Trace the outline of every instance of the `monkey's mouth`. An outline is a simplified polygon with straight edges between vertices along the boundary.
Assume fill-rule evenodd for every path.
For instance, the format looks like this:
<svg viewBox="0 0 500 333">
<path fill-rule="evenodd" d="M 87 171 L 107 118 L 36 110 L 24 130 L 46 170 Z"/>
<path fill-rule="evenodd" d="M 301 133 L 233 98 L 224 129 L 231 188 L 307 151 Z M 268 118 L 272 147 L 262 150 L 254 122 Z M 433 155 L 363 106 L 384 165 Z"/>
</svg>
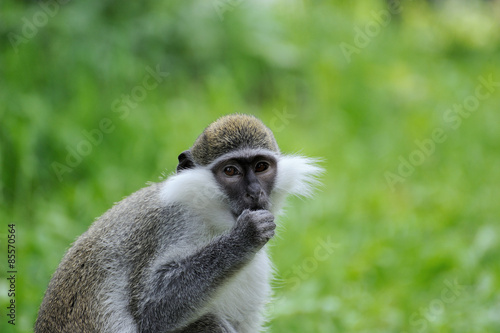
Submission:
<svg viewBox="0 0 500 333">
<path fill-rule="evenodd" d="M 237 219 L 243 212 L 243 211 L 247 209 L 251 211 L 264 210 L 268 210 L 268 209 L 267 205 L 260 205 L 254 204 L 256 205 L 249 205 L 235 209 L 231 210 L 231 212 L 234 218 Z"/>
<path fill-rule="evenodd" d="M 246 209 L 248 209 L 252 211 L 263 210 L 267 210 L 267 205 L 261 204 L 255 204 L 251 205 L 251 206 Z"/>
</svg>

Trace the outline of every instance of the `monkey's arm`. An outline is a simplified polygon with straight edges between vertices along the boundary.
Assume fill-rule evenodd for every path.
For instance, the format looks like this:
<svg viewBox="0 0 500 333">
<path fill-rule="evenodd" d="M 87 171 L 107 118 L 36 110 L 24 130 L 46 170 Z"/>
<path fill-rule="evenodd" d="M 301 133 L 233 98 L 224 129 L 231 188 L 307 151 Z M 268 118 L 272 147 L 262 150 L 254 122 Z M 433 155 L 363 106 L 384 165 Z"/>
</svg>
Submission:
<svg viewBox="0 0 500 333">
<path fill-rule="evenodd" d="M 239 217 L 234 228 L 229 232 L 213 239 L 210 243 L 193 254 L 179 260 L 165 263 L 149 275 L 146 296 L 138 303 L 139 319 L 139 332 L 170 332 L 188 325 L 204 314 L 202 309 L 208 304 L 218 288 L 251 260 L 254 255 L 274 234 L 275 225 L 273 215 L 266 210 L 254 211 L 245 210 Z"/>
</svg>

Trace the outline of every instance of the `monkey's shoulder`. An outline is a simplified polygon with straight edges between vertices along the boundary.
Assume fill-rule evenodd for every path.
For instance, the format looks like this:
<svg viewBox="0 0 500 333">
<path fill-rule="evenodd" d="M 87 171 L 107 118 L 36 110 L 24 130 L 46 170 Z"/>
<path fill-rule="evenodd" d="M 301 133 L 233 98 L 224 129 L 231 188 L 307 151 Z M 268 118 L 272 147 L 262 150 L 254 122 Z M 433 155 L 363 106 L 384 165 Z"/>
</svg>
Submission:
<svg viewBox="0 0 500 333">
<path fill-rule="evenodd" d="M 146 243 L 153 244 L 176 243 L 183 235 L 196 234 L 206 231 L 199 229 L 209 228 L 209 224 L 199 220 L 209 219 L 212 215 L 209 210 L 205 210 L 206 216 L 195 215 L 190 208 L 190 203 L 185 203 L 166 200 L 164 194 L 168 189 L 169 185 L 168 180 L 160 183 L 153 183 L 135 192 L 116 203 L 93 223 L 89 229 L 80 237 L 79 242 L 86 243 L 86 248 L 96 245 L 106 252 L 113 250 L 120 252 L 131 248 L 130 244 L 140 245 Z M 158 248 L 149 245 L 148 248 Z"/>
<path fill-rule="evenodd" d="M 117 202 L 107 211 L 96 220 L 91 228 L 100 229 L 105 229 L 102 231 L 117 231 L 130 228 L 134 228 L 139 229 L 158 222 L 167 220 L 176 216 L 180 213 L 180 206 L 166 204 L 160 199 L 161 183 L 152 183 L 146 187 L 142 188 Z"/>
</svg>

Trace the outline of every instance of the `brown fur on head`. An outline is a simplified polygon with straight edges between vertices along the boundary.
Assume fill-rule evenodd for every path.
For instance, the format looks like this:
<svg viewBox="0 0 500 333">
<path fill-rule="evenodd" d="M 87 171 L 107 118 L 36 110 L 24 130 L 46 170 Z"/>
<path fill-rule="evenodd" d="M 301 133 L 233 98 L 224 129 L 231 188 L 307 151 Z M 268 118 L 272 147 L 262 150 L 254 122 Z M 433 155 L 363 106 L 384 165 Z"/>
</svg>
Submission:
<svg viewBox="0 0 500 333">
<path fill-rule="evenodd" d="M 201 165 L 208 165 L 217 158 L 233 150 L 244 148 L 267 149 L 279 153 L 279 149 L 277 143 L 271 130 L 263 124 L 260 120 L 253 116 L 242 114 L 232 114 L 220 118 L 208 126 L 204 131 L 197 139 L 191 149 L 190 152 L 195 163 Z"/>
</svg>

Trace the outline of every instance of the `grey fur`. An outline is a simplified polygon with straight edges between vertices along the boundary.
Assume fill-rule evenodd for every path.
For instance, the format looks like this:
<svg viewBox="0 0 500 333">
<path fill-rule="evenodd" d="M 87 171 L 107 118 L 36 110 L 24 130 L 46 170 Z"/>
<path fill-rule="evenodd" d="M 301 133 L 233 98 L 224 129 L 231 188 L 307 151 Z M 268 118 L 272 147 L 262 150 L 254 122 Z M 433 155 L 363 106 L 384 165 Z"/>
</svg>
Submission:
<svg viewBox="0 0 500 333">
<path fill-rule="evenodd" d="M 229 152 L 238 150 L 243 148 L 262 149 L 267 149 L 279 153 L 279 149 L 273 134 L 271 130 L 264 125 L 260 120 L 250 115 L 238 114 L 232 114 L 220 118 L 208 126 L 200 136 L 198 137 L 190 151 L 195 162 L 200 165 L 207 165 L 217 158 Z"/>
<path fill-rule="evenodd" d="M 35 328 L 36 333 L 77 332 L 116 332 L 110 328 L 110 318 L 132 318 L 135 328 L 130 332 L 194 332 L 203 327 L 207 328 L 201 331 L 219 332 L 233 332 L 234 328 L 209 314 L 198 320 L 199 312 L 215 295 L 220 285 L 227 281 L 252 259 L 256 253 L 274 234 L 273 215 L 266 211 L 245 211 L 236 222 L 234 228 L 222 234 L 215 234 L 181 206 L 174 205 L 165 207 L 159 198 L 161 182 L 142 189 L 118 203 L 94 223 L 73 245 L 66 254 L 51 281 L 41 306 Z M 117 310 L 117 305 L 122 302 L 127 305 Z M 126 281 L 125 285 L 116 285 L 116 281 Z M 115 294 L 121 295 L 123 299 L 113 299 Z"/>
<path fill-rule="evenodd" d="M 275 235 L 274 213 L 278 212 L 287 194 L 309 194 L 309 185 L 320 171 L 311 160 L 297 156 L 281 156 L 272 132 L 253 116 L 231 115 L 222 118 L 210 125 L 196 141 L 191 151 L 186 151 L 179 156 L 178 173 L 161 183 L 151 185 L 136 192 L 116 204 L 92 224 L 88 230 L 78 238 L 65 255 L 50 282 L 40 308 L 34 333 L 164 333 L 225 332 L 252 333 L 260 330 L 262 322 L 262 310 L 270 294 L 269 280 L 273 269 L 263 246 Z M 225 172 L 233 165 L 240 170 L 234 178 Z"/>
</svg>

